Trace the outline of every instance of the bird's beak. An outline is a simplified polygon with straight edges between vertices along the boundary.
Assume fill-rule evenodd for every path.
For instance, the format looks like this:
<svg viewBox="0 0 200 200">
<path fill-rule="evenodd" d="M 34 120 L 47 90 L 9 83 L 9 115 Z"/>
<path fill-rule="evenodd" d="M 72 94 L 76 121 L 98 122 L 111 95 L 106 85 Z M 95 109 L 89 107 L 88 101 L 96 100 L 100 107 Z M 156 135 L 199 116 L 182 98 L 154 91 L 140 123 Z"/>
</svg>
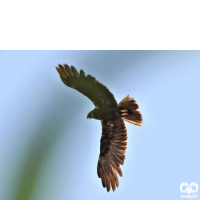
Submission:
<svg viewBox="0 0 200 200">
<path fill-rule="evenodd" d="M 92 117 L 92 113 L 90 112 L 89 114 L 88 112 L 87 119 L 91 119 Z"/>
</svg>

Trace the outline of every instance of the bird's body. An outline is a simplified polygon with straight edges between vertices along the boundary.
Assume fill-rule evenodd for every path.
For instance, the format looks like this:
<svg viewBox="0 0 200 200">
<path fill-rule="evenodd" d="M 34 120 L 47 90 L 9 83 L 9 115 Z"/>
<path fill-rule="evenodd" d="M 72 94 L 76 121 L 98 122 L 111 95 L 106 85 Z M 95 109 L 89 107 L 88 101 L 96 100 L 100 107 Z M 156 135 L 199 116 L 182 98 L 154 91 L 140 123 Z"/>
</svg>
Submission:
<svg viewBox="0 0 200 200">
<path fill-rule="evenodd" d="M 68 86 L 77 90 L 86 96 L 94 103 L 95 107 L 93 110 L 88 113 L 87 118 L 93 118 L 101 121 L 102 127 L 102 134 L 100 142 L 100 153 L 98 161 L 97 169 L 97 173 L 99 177 L 102 181 L 102 185 L 107 188 L 107 191 L 109 191 L 111 186 L 114 191 L 119 185 L 117 174 L 122 175 L 120 164 L 123 165 L 125 158 L 125 151 L 127 147 L 127 131 L 125 126 L 124 121 L 125 120 L 133 124 L 141 126 L 142 120 L 142 116 L 138 109 L 139 107 L 134 99 L 129 97 L 128 95 L 118 104 L 113 95 L 104 85 L 98 82 L 95 78 L 90 75 L 86 75 L 82 69 L 79 74 L 73 66 L 63 65 L 65 66 L 59 64 L 56 68 L 64 84 Z"/>
<path fill-rule="evenodd" d="M 99 120 L 105 120 L 114 119 L 120 117 L 120 111 L 118 107 L 107 107 L 104 109 L 100 108 L 96 108 L 91 111 L 88 114 L 87 118 L 93 118 Z"/>
</svg>

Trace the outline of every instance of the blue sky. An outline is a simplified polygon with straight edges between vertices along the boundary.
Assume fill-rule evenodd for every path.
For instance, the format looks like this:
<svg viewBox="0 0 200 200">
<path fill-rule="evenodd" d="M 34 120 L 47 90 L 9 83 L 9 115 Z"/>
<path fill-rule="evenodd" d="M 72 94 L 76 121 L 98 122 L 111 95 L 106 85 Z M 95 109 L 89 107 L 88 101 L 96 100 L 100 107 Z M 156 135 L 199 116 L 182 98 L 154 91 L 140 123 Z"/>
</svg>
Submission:
<svg viewBox="0 0 200 200">
<path fill-rule="evenodd" d="M 200 111 L 200 51 L 0 51 L 0 87 L 1 92 L 0 105 L 0 131 L 0 199 L 13 200 L 21 199 L 17 196 L 27 190 L 31 200 L 52 200 L 57 199 L 62 200 L 69 199 L 73 200 L 104 199 L 135 199 L 139 200 L 148 199 L 181 199 L 180 184 L 183 182 L 200 184 L 200 159 L 199 155 L 200 149 L 200 119 L 199 115 Z M 86 74 L 90 74 L 109 88 L 119 103 L 128 94 L 138 102 L 143 118 L 142 127 L 137 127 L 126 122 L 128 133 L 128 145 L 125 163 L 122 167 L 123 177 L 119 179 L 120 185 L 115 192 L 107 192 L 102 186 L 97 174 L 96 169 L 99 152 L 99 144 L 101 133 L 101 126 L 99 121 L 93 119 L 87 120 L 87 113 L 94 108 L 92 102 L 77 91 L 67 87 L 62 83 L 55 69 L 58 63 L 65 63 L 75 66 L 78 70 L 83 69 Z"/>
</svg>

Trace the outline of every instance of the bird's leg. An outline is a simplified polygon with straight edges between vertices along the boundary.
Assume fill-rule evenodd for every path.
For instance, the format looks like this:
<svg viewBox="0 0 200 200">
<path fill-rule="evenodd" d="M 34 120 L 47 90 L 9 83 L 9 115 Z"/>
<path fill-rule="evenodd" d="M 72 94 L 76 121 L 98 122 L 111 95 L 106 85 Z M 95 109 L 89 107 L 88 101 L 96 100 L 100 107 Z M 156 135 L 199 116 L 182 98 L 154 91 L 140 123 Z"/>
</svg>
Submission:
<svg viewBox="0 0 200 200">
<path fill-rule="evenodd" d="M 129 115 L 130 114 L 128 109 L 122 109 L 121 111 L 120 109 L 120 114 L 123 116 Z"/>
</svg>

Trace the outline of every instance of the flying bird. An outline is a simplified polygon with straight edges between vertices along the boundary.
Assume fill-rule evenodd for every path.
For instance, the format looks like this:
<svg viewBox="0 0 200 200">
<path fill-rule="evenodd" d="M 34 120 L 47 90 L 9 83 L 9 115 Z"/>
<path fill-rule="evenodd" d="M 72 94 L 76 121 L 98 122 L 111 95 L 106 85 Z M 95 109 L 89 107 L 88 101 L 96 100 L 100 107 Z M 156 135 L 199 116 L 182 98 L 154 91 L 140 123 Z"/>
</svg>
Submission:
<svg viewBox="0 0 200 200">
<path fill-rule="evenodd" d="M 142 115 L 138 109 L 139 107 L 134 98 L 130 98 L 128 94 L 119 104 L 115 99 L 114 95 L 110 92 L 108 88 L 95 79 L 92 75 L 85 75 L 84 70 L 77 71 L 75 67 L 71 66 L 58 64 L 56 68 L 64 84 L 80 92 L 91 100 L 95 106 L 93 110 L 88 113 L 87 118 L 93 118 L 101 121 L 102 129 L 102 133 L 100 141 L 100 153 L 97 166 L 97 173 L 102 182 L 103 187 L 107 189 L 108 193 L 112 187 L 113 192 L 119 185 L 118 177 L 117 174 L 122 177 L 122 171 L 120 165 L 124 164 L 125 157 L 125 153 L 127 146 L 127 130 L 125 125 L 124 120 L 129 122 L 135 125 L 141 126 L 142 120 Z"/>
</svg>

